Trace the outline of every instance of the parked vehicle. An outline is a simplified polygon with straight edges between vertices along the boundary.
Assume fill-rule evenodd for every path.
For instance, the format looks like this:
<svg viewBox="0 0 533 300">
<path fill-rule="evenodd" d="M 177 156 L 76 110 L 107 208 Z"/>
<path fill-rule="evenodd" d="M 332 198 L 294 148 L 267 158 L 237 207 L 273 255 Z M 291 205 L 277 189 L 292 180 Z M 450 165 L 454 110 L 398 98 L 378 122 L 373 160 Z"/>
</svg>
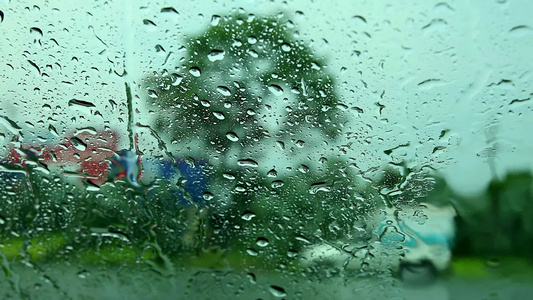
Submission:
<svg viewBox="0 0 533 300">
<path fill-rule="evenodd" d="M 425 203 L 423 203 L 418 207 L 407 210 L 402 210 L 395 208 L 386 208 L 379 211 L 375 216 L 368 218 L 370 222 L 366 227 L 370 234 L 370 239 L 366 241 L 347 241 L 342 245 L 327 243 L 312 246 L 305 250 L 301 259 L 302 265 L 310 267 L 317 265 L 321 265 L 327 268 L 353 270 L 351 271 L 389 270 L 408 281 L 425 281 L 430 280 L 440 273 L 444 272 L 450 267 L 455 229 L 454 219 L 456 214 L 455 209 L 449 205 L 440 207 Z"/>
<path fill-rule="evenodd" d="M 42 171 L 61 174 L 67 177 L 74 177 L 76 181 L 81 183 L 84 178 L 94 184 L 99 185 L 106 181 L 109 171 L 109 163 L 108 158 L 112 157 L 117 149 L 117 144 L 118 138 L 116 133 L 111 131 L 91 132 L 93 131 L 83 131 L 63 138 L 58 144 L 44 143 L 13 143 L 7 155 L 4 159 L 4 164 L 12 167 L 12 171 L 26 172 L 29 167 L 39 167 Z"/>
</svg>

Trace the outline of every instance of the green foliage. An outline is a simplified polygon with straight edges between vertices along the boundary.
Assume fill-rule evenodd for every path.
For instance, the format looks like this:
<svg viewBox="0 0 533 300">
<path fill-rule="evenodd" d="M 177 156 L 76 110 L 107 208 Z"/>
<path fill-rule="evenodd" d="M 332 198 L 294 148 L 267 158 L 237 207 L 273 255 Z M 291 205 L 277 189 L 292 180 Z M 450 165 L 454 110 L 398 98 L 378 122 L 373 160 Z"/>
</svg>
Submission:
<svg viewBox="0 0 533 300">
<path fill-rule="evenodd" d="M 180 66 L 174 71 L 156 72 L 145 81 L 150 104 L 158 108 L 157 131 L 166 133 L 179 152 L 188 147 L 198 146 L 197 151 L 192 150 L 192 156 L 209 161 L 209 191 L 215 196 L 208 206 L 211 212 L 208 218 L 211 230 L 207 235 L 206 245 L 245 250 L 257 248 L 257 238 L 267 238 L 270 246 L 259 250 L 277 257 L 286 257 L 287 251 L 301 247 L 301 240 L 313 240 L 315 235 L 325 239 L 331 239 L 348 231 L 356 218 L 357 207 L 349 199 L 349 190 L 353 188 L 353 175 L 344 171 L 346 163 L 338 162 L 316 168 L 305 167 L 305 174 L 294 170 L 274 178 L 265 176 L 260 169 L 239 165 L 238 160 L 249 159 L 260 164 L 262 160 L 270 155 L 267 145 L 277 143 L 282 147 L 283 156 L 292 157 L 299 151 L 287 149 L 298 141 L 304 141 L 309 148 L 325 142 L 333 142 L 340 134 L 346 118 L 338 107 L 339 103 L 332 76 L 327 73 L 324 60 L 315 56 L 309 48 L 300 40 L 292 22 L 284 16 L 268 17 L 234 14 L 223 18 L 200 34 L 189 38 L 185 42 L 186 52 Z M 303 156 L 292 161 L 308 160 Z"/>
<path fill-rule="evenodd" d="M 162 72 L 146 79 L 146 87 L 152 97 L 152 103 L 158 107 L 157 130 L 168 133 L 172 139 L 183 143 L 191 138 L 203 141 L 203 155 L 219 154 L 231 148 L 253 146 L 268 138 L 290 139 L 292 135 L 305 135 L 308 129 L 317 130 L 328 137 L 333 138 L 339 135 L 343 119 L 337 106 L 339 102 L 335 91 L 333 79 L 324 69 L 324 62 L 312 55 L 311 51 L 303 42 L 296 40 L 292 22 L 282 17 L 254 17 L 241 14 L 236 14 L 221 19 L 217 25 L 209 27 L 205 32 L 186 41 L 186 52 L 183 64 L 176 73 Z M 229 131 L 240 137 L 239 143 L 234 143 L 225 137 Z M 269 131 L 267 121 L 268 119 L 279 127 L 273 132 Z M 275 112 L 277 107 L 283 107 L 284 113 Z"/>
<path fill-rule="evenodd" d="M 83 187 L 78 183 L 69 182 L 66 178 L 58 175 L 44 173 L 30 167 L 26 176 L 21 173 L 0 172 L 3 188 L 0 192 L 0 215 L 2 222 L 0 229 L 0 236 L 7 241 L 11 241 L 15 238 L 21 237 L 24 243 L 19 250 L 25 249 L 32 259 L 42 258 L 43 253 L 57 253 L 59 248 L 51 252 L 50 247 L 56 247 L 58 243 L 47 244 L 46 240 L 62 238 L 61 251 L 68 245 L 78 252 L 88 249 L 95 251 L 106 248 L 135 248 L 140 249 L 146 246 L 155 245 L 170 254 L 182 251 L 190 246 L 185 247 L 182 242 L 182 234 L 189 226 L 185 209 L 174 204 L 175 196 L 171 193 L 172 189 L 171 184 L 168 180 L 158 179 L 157 185 L 152 185 L 153 191 L 138 190 L 126 182 L 109 180 L 98 189 L 85 183 Z M 49 249 L 42 253 L 35 249 Z M 36 244 L 35 239 L 42 241 Z M 91 191 L 85 188 L 91 186 Z"/>
<path fill-rule="evenodd" d="M 30 170 L 25 174 L 20 172 L 0 172 L 2 186 L 0 212 L 4 223 L 0 229 L 4 233 L 14 233 L 18 235 L 27 235 L 62 230 L 67 230 L 80 222 L 84 217 L 82 206 L 85 198 L 85 191 L 68 184 L 56 176 L 44 174 L 38 171 Z"/>
<path fill-rule="evenodd" d="M 339 162 L 329 162 L 315 172 L 311 173 L 298 173 L 282 178 L 257 178 L 253 185 L 261 187 L 259 190 L 238 192 L 234 194 L 233 199 L 238 204 L 228 209 L 218 217 L 230 224 L 224 231 L 234 247 L 240 244 L 245 247 L 258 249 L 278 257 L 285 257 L 289 251 L 299 251 L 304 244 L 325 241 L 333 241 L 343 237 L 353 230 L 353 224 L 364 216 L 364 209 L 369 207 L 359 206 L 352 201 L 352 194 L 358 189 L 362 189 L 367 183 L 363 181 L 357 181 L 353 173 Z M 266 238 L 269 242 L 268 250 L 256 247 L 257 238 Z"/>
<path fill-rule="evenodd" d="M 463 197 L 455 196 L 453 203 L 457 210 L 459 217 L 457 221 L 457 240 L 456 253 L 460 255 L 518 255 L 532 257 L 533 237 L 533 176 L 531 172 L 517 172 L 508 174 L 502 179 L 492 179 L 486 191 L 479 195 L 471 197 Z"/>
</svg>

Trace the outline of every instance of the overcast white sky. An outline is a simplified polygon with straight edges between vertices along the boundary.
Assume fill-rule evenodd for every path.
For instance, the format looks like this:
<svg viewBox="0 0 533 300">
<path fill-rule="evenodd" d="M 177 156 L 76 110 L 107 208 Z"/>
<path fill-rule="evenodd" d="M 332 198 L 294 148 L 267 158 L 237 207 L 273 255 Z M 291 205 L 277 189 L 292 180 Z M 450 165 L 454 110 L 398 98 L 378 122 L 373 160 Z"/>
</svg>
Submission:
<svg viewBox="0 0 533 300">
<path fill-rule="evenodd" d="M 167 64 L 178 61 L 184 36 L 196 34 L 208 25 L 213 14 L 223 15 L 238 7 L 259 16 L 283 11 L 291 17 L 300 32 L 300 38 L 328 62 L 327 69 L 330 74 L 335 74 L 341 100 L 345 105 L 362 107 L 364 114 L 354 113 L 345 142 L 354 142 L 348 152 L 362 169 L 392 161 L 407 159 L 419 165 L 431 165 L 443 170 L 452 185 L 464 192 L 474 192 L 484 187 L 491 177 L 486 158 L 496 153 L 495 160 L 500 176 L 508 169 L 529 169 L 533 167 L 533 94 L 532 81 L 533 59 L 533 6 L 529 0 L 455 1 L 335 1 L 275 1 L 258 3 L 254 1 L 144 1 L 143 7 L 132 5 L 133 1 L 96 1 L 91 4 L 72 1 L 0 1 L 0 9 L 5 15 L 0 27 L 0 114 L 17 121 L 24 129 L 42 131 L 52 124 L 60 131 L 83 126 L 126 128 L 127 114 L 125 103 L 124 80 L 138 84 L 148 70 L 161 69 L 168 53 L 173 52 Z M 97 108 L 88 109 L 67 105 L 70 99 L 91 101 Z M 0 121 L 0 131 L 8 134 L 0 142 L 5 145 L 11 129 Z M 410 146 L 399 148 L 387 156 L 383 151 L 406 143 Z M 178 13 L 161 13 L 161 7 L 174 7 Z M 496 152 L 487 149 L 491 144 L 486 141 L 497 142 Z M 155 51 L 158 44 L 165 49 L 165 53 Z M 129 75 L 120 78 L 125 65 Z M 142 23 L 146 19 L 153 21 L 156 26 Z M 444 137 L 438 139 L 443 130 L 449 130 Z M 135 117 L 142 121 L 142 113 Z"/>
</svg>

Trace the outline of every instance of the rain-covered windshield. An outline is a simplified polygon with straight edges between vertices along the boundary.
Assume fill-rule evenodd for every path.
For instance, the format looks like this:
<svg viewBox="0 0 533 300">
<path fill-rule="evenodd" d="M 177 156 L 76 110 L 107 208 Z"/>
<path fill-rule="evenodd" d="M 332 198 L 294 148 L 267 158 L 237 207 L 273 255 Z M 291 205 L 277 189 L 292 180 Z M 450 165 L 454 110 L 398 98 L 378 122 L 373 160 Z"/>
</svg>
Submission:
<svg viewBox="0 0 533 300">
<path fill-rule="evenodd" d="M 286 1 L 257 2 L 165 1 L 0 1 L 0 299 L 360 299 L 527 299 L 533 289 L 533 158 L 533 126 L 531 78 L 533 45 L 533 6 L 527 1 L 372 1 L 368 2 Z"/>
</svg>

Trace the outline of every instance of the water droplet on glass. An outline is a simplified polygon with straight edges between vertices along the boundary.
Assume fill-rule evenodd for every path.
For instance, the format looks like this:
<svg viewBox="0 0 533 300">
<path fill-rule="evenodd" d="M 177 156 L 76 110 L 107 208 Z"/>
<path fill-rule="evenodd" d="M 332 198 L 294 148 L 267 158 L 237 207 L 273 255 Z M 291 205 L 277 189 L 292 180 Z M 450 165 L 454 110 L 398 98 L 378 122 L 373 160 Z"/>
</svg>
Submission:
<svg viewBox="0 0 533 300">
<path fill-rule="evenodd" d="M 255 217 L 256 217 L 256 214 L 252 212 L 248 211 L 247 211 L 241 216 L 241 220 L 242 219 L 246 221 L 249 221 Z"/>
<path fill-rule="evenodd" d="M 230 96 L 231 96 L 231 91 L 228 87 L 222 86 L 218 86 L 217 88 L 217 92 L 218 92 L 222 95 L 227 97 Z"/>
<path fill-rule="evenodd" d="M 272 169 L 268 171 L 267 174 L 268 177 L 277 177 L 278 175 L 277 171 L 274 169 Z"/>
<path fill-rule="evenodd" d="M 215 117 L 220 120 L 224 120 L 225 119 L 225 115 L 221 112 L 217 111 L 214 111 L 212 112 Z"/>
<path fill-rule="evenodd" d="M 91 181 L 88 181 L 87 185 L 85 189 L 89 192 L 94 192 L 92 193 L 100 191 L 100 187 L 94 184 L 93 185 Z"/>
<path fill-rule="evenodd" d="M 222 16 L 217 15 L 213 15 L 211 19 L 211 25 L 213 26 L 217 26 L 219 24 L 221 17 Z"/>
<path fill-rule="evenodd" d="M 212 193 L 208 192 L 204 192 L 203 197 L 203 199 L 207 201 L 211 201 L 214 197 L 214 195 Z"/>
<path fill-rule="evenodd" d="M 230 141 L 235 142 L 239 141 L 239 138 L 237 134 L 233 132 L 228 132 L 226 135 L 226 136 Z"/>
<path fill-rule="evenodd" d="M 69 106 L 74 107 L 86 108 L 88 107 L 93 108 L 91 107 L 96 107 L 92 102 L 84 101 L 83 100 L 71 99 L 68 103 Z"/>
<path fill-rule="evenodd" d="M 281 180 L 275 180 L 277 181 L 273 181 L 271 184 L 271 187 L 275 189 L 276 188 L 281 188 L 284 184 L 285 183 Z"/>
<path fill-rule="evenodd" d="M 278 286 L 273 285 L 271 286 L 270 286 L 269 290 L 273 296 L 278 297 L 285 297 L 287 295 L 284 289 L 283 288 Z"/>
<path fill-rule="evenodd" d="M 311 244 L 311 241 L 307 238 L 303 236 L 299 235 L 301 236 L 296 236 L 295 239 L 299 241 L 303 242 L 307 244 Z"/>
<path fill-rule="evenodd" d="M 78 272 L 78 274 L 77 274 L 79 278 L 84 279 L 85 279 L 90 275 L 89 271 L 85 270 L 81 270 L 83 271 Z"/>
<path fill-rule="evenodd" d="M 272 84 L 268 86 L 269 91 L 275 95 L 278 96 L 282 95 L 284 92 L 284 91 L 280 86 L 275 84 Z"/>
<path fill-rule="evenodd" d="M 175 8 L 171 7 L 163 7 L 165 8 L 161 8 L 160 12 L 165 13 L 172 13 L 179 14 L 179 13 Z"/>
<path fill-rule="evenodd" d="M 223 173 L 223 177 L 226 179 L 231 180 L 235 180 L 236 177 L 233 174 L 229 173 Z"/>
<path fill-rule="evenodd" d="M 247 40 L 249 44 L 254 44 L 258 42 L 256 41 L 258 41 L 256 37 L 252 36 L 249 36 Z"/>
<path fill-rule="evenodd" d="M 233 47 L 241 47 L 243 43 L 239 40 L 237 39 L 235 39 L 232 44 Z"/>
<path fill-rule="evenodd" d="M 305 146 L 305 141 L 301 140 L 297 140 L 299 141 L 295 141 L 297 142 L 295 143 L 297 147 L 302 148 Z"/>
<path fill-rule="evenodd" d="M 87 149 L 87 145 L 80 139 L 76 137 L 74 137 L 70 139 L 70 140 L 75 148 L 80 151 L 85 151 Z"/>
<path fill-rule="evenodd" d="M 291 50 L 291 46 L 289 44 L 285 43 L 281 45 L 281 47 L 284 52 L 289 52 Z"/>
<path fill-rule="evenodd" d="M 217 49 L 213 50 L 207 55 L 209 60 L 212 62 L 218 61 L 219 60 L 223 60 L 225 55 L 225 52 L 222 50 L 215 50 Z"/>
<path fill-rule="evenodd" d="M 258 253 L 255 249 L 249 248 L 245 250 L 247 251 L 246 252 L 251 256 L 257 256 L 258 254 Z"/>
<path fill-rule="evenodd" d="M 145 25 L 158 26 L 151 20 L 147 19 L 143 19 L 143 24 Z"/>
<path fill-rule="evenodd" d="M 309 167 L 305 165 L 301 164 L 303 165 L 300 165 L 297 169 L 299 172 L 304 173 L 304 174 L 309 172 Z"/>
<path fill-rule="evenodd" d="M 318 182 L 320 183 L 316 183 L 312 184 L 309 190 L 309 193 L 312 194 L 316 194 L 319 192 L 330 192 L 332 188 L 331 187 L 331 186 L 324 182 Z"/>
<path fill-rule="evenodd" d="M 295 250 L 288 250 L 287 255 L 290 258 L 294 258 L 298 256 L 299 252 Z"/>
<path fill-rule="evenodd" d="M 243 160 L 238 160 L 238 162 L 237 162 L 239 166 L 248 167 L 252 167 L 254 168 L 258 167 L 258 163 L 254 160 L 250 159 L 241 159 Z"/>
<path fill-rule="evenodd" d="M 532 28 L 526 25 L 519 25 L 510 29 L 509 33 L 510 32 L 512 36 L 517 37 L 522 37 L 526 35 L 531 34 L 533 30 Z"/>
<path fill-rule="evenodd" d="M 158 98 L 158 95 L 156 91 L 151 89 L 149 89 L 147 93 L 149 97 L 154 99 Z"/>
<path fill-rule="evenodd" d="M 247 276 L 249 278 L 250 282 L 251 283 L 255 284 L 256 282 L 256 277 L 254 273 L 248 273 Z"/>
<path fill-rule="evenodd" d="M 59 137 L 59 135 L 56 128 L 52 125 L 50 124 L 48 128 L 50 133 L 56 137 Z"/>
<path fill-rule="evenodd" d="M 181 75 L 174 73 L 172 75 L 171 73 L 172 85 L 173 86 L 178 86 L 181 82 L 183 79 L 183 77 Z"/>
<path fill-rule="evenodd" d="M 32 27 L 31 29 L 30 27 L 30 33 L 40 35 L 42 38 L 43 34 L 43 33 L 41 29 L 36 27 Z"/>
<path fill-rule="evenodd" d="M 197 67 L 193 67 L 189 69 L 189 73 L 194 76 L 197 77 L 201 76 L 201 70 Z"/>
<path fill-rule="evenodd" d="M 260 57 L 259 56 L 259 55 L 255 50 L 251 49 L 247 52 L 251 57 L 256 58 Z"/>
<path fill-rule="evenodd" d="M 256 244 L 260 247 L 264 247 L 268 246 L 269 242 L 268 239 L 267 239 L 263 237 L 259 237 L 256 242 Z"/>
</svg>

